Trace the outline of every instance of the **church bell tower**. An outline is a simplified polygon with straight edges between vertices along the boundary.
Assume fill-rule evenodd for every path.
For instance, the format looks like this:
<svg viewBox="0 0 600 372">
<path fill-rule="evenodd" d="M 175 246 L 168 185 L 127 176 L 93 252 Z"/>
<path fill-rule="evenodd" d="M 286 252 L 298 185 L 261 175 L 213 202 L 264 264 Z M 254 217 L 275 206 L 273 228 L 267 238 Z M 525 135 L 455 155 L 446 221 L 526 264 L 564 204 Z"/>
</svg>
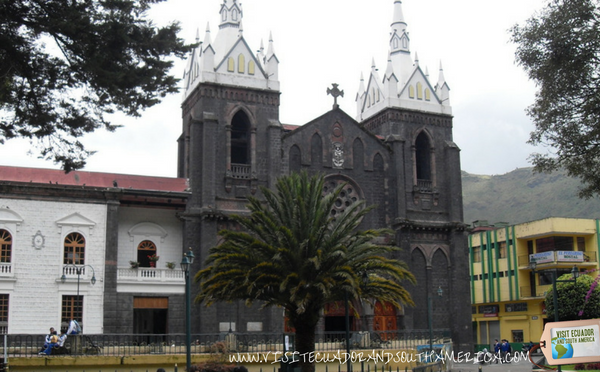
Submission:
<svg viewBox="0 0 600 372">
<path fill-rule="evenodd" d="M 416 306 L 405 309 L 403 320 L 407 329 L 428 329 L 428 309 L 432 310 L 433 328 L 449 328 L 456 349 L 466 351 L 472 348 L 471 315 L 466 227 L 463 221 L 463 211 L 460 150 L 453 140 L 453 120 L 449 97 L 449 88 L 440 65 L 437 82 L 431 83 L 427 69 L 423 70 L 416 52 L 413 59 L 410 49 L 410 36 L 400 0 L 394 0 L 394 9 L 389 38 L 389 52 L 384 76 L 380 76 L 374 61 L 367 81 L 361 79 L 357 96 L 357 119 L 365 129 L 385 140 L 393 151 L 393 167 L 396 208 L 390 225 L 396 232 L 396 244 L 403 249 L 399 258 L 406 262 L 417 279 L 417 285 L 409 289 Z"/>
<path fill-rule="evenodd" d="M 196 258 L 192 272 L 198 271 L 206 258 L 209 249 L 217 244 L 217 232 L 224 228 L 231 228 L 228 215 L 242 213 L 246 210 L 247 196 L 257 194 L 259 186 L 270 186 L 274 175 L 280 175 L 281 125 L 279 121 L 279 100 L 278 59 L 274 52 L 273 41 L 270 37 L 267 52 L 263 48 L 255 55 L 244 37 L 242 24 L 243 12 L 241 4 L 236 0 L 224 0 L 219 11 L 220 25 L 213 42 L 209 25 L 202 41 L 197 37 L 197 46 L 190 54 L 183 78 L 184 86 L 184 96 L 182 106 L 182 133 L 178 141 L 178 177 L 187 177 L 192 194 L 184 214 L 184 247 L 193 247 Z M 247 324 L 257 324 L 261 319 L 252 319 L 257 309 L 248 309 L 242 304 L 218 304 L 208 308 L 201 307 L 202 315 L 192 321 L 195 332 L 218 332 L 229 326 L 244 332 Z M 272 329 L 272 324 L 260 324 L 264 332 Z"/>
</svg>

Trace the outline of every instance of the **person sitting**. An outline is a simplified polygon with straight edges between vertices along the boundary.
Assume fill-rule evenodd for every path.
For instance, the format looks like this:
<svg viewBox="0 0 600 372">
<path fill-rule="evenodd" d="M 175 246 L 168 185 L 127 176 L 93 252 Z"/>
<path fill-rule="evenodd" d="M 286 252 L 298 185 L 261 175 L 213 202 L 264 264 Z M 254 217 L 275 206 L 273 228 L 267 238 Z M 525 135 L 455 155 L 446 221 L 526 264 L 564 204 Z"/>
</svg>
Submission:
<svg viewBox="0 0 600 372">
<path fill-rule="evenodd" d="M 40 355 L 43 354 L 50 355 L 52 350 L 57 344 L 59 340 L 59 338 L 55 333 L 53 336 L 52 334 L 48 342 L 45 349 L 39 353 Z"/>
<path fill-rule="evenodd" d="M 53 350 L 56 348 L 60 348 L 64 347 L 64 346 L 67 336 L 64 330 L 62 332 L 61 330 L 61 335 L 59 338 L 56 334 L 51 336 L 50 342 L 47 348 L 43 351 L 39 353 L 40 355 L 44 354 L 47 355 L 51 355 Z"/>
<path fill-rule="evenodd" d="M 58 340 L 58 341 L 55 346 L 51 351 L 51 354 L 66 354 L 69 352 L 68 351 L 65 347 L 65 343 L 67 338 L 67 334 L 63 331 L 62 333 L 61 331 L 61 335 Z"/>
<path fill-rule="evenodd" d="M 49 332 L 50 333 L 46 335 L 45 338 L 44 344 L 40 351 L 40 352 L 45 350 L 51 342 L 51 339 L 52 335 L 56 335 L 57 333 L 53 327 L 50 327 Z"/>
</svg>

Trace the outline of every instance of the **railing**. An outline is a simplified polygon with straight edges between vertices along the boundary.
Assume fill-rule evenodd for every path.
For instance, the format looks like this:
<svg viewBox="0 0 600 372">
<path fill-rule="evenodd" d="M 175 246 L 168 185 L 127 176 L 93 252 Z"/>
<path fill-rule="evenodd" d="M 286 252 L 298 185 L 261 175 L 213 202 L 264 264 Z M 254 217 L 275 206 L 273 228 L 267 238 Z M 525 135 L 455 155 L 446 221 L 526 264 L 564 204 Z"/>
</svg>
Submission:
<svg viewBox="0 0 600 372">
<path fill-rule="evenodd" d="M 417 184 L 415 187 L 415 191 L 422 192 L 432 192 L 433 188 L 433 184 L 431 180 L 419 179 L 417 179 Z"/>
<path fill-rule="evenodd" d="M 183 282 L 184 280 L 183 271 L 180 270 L 170 269 L 144 268 L 140 267 L 135 269 L 129 268 L 118 268 L 117 279 L 119 281 L 128 281 L 151 282 Z"/>
<path fill-rule="evenodd" d="M 64 264 L 62 272 L 65 278 L 71 279 L 90 280 L 87 274 L 89 265 L 84 265 Z M 78 274 L 79 271 L 79 276 Z"/>
<path fill-rule="evenodd" d="M 12 269 L 12 263 L 0 263 L 0 276 L 3 277 L 11 277 L 13 276 Z"/>
<path fill-rule="evenodd" d="M 158 354 L 186 354 L 185 334 L 105 334 L 85 335 L 69 336 L 65 342 L 66 354 L 71 356 L 86 355 L 123 356 Z M 243 352 L 257 353 L 272 352 L 282 352 L 294 350 L 294 334 L 268 333 L 224 333 L 192 335 L 191 353 L 195 354 L 204 353 Z M 350 349 L 417 349 L 417 346 L 429 345 L 429 330 L 413 330 L 411 331 L 376 332 L 350 332 Z M 45 335 L 30 335 L 8 334 L 6 346 L 0 337 L 0 345 L 9 357 L 25 357 L 38 354 L 44 343 Z M 345 332 L 326 332 L 315 336 L 315 351 L 334 351 L 346 349 Z M 443 330 L 434 330 L 432 342 L 437 344 L 450 341 L 450 331 Z"/>
<path fill-rule="evenodd" d="M 531 297 L 538 298 L 545 297 L 547 290 L 548 292 L 549 286 L 547 285 L 538 285 L 535 290 L 537 290 L 536 291 L 535 295 L 532 294 L 531 287 L 529 286 L 520 287 L 520 296 L 523 297 Z"/>
<path fill-rule="evenodd" d="M 233 164 L 232 162 L 231 167 L 231 174 L 233 178 L 249 179 L 251 176 L 251 165 L 245 164 Z"/>
<path fill-rule="evenodd" d="M 595 252 L 584 252 L 584 262 L 590 262 L 594 263 L 597 262 L 597 253 Z"/>
</svg>

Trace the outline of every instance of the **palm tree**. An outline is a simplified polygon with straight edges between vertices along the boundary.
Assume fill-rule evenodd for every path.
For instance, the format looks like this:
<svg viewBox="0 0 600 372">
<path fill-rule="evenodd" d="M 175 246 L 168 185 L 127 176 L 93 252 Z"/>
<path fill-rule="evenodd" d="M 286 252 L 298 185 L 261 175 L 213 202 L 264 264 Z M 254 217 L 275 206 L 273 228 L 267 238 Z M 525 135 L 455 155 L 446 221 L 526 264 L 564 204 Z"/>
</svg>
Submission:
<svg viewBox="0 0 600 372">
<path fill-rule="evenodd" d="M 262 187 L 265 202 L 253 197 L 249 198 L 250 215 L 233 217 L 246 231 L 221 230 L 223 242 L 210 250 L 204 269 L 197 273 L 195 280 L 200 283 L 200 292 L 195 301 L 209 305 L 217 301 L 245 300 L 248 304 L 260 300 L 263 307 L 276 306 L 283 307 L 296 333 L 296 352 L 306 355 L 314 351 L 316 326 L 325 305 L 348 297 L 353 300 L 361 298 L 368 301 L 386 301 L 399 308 L 403 305 L 414 305 L 410 295 L 401 284 L 403 280 L 416 282 L 405 263 L 388 257 L 399 248 L 374 243 L 376 238 L 391 231 L 384 230 L 357 231 L 358 225 L 371 208 L 365 207 L 364 202 L 354 202 L 341 214 L 334 216 L 330 213 L 344 185 L 324 195 L 324 177 L 320 175 L 311 177 L 304 172 L 282 177 L 276 182 L 276 192 Z M 300 357 L 302 372 L 313 372 L 314 366 Z"/>
</svg>

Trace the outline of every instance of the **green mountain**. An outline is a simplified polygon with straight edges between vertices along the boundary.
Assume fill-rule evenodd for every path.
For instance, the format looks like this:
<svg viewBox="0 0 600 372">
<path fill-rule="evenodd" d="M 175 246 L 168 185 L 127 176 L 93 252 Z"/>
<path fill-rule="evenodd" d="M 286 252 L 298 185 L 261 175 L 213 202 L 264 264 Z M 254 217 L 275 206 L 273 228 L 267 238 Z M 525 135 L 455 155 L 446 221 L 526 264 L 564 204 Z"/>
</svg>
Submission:
<svg viewBox="0 0 600 372">
<path fill-rule="evenodd" d="M 596 198 L 587 200 L 578 198 L 577 194 L 581 184 L 578 179 L 568 177 L 564 171 L 549 174 L 541 173 L 534 173 L 531 168 L 520 168 L 503 175 L 475 175 L 462 171 L 462 177 L 464 212 L 464 222 L 470 224 L 477 220 L 486 220 L 491 224 L 498 222 L 506 222 L 510 225 L 550 217 L 600 218 L 600 199 Z"/>
</svg>

